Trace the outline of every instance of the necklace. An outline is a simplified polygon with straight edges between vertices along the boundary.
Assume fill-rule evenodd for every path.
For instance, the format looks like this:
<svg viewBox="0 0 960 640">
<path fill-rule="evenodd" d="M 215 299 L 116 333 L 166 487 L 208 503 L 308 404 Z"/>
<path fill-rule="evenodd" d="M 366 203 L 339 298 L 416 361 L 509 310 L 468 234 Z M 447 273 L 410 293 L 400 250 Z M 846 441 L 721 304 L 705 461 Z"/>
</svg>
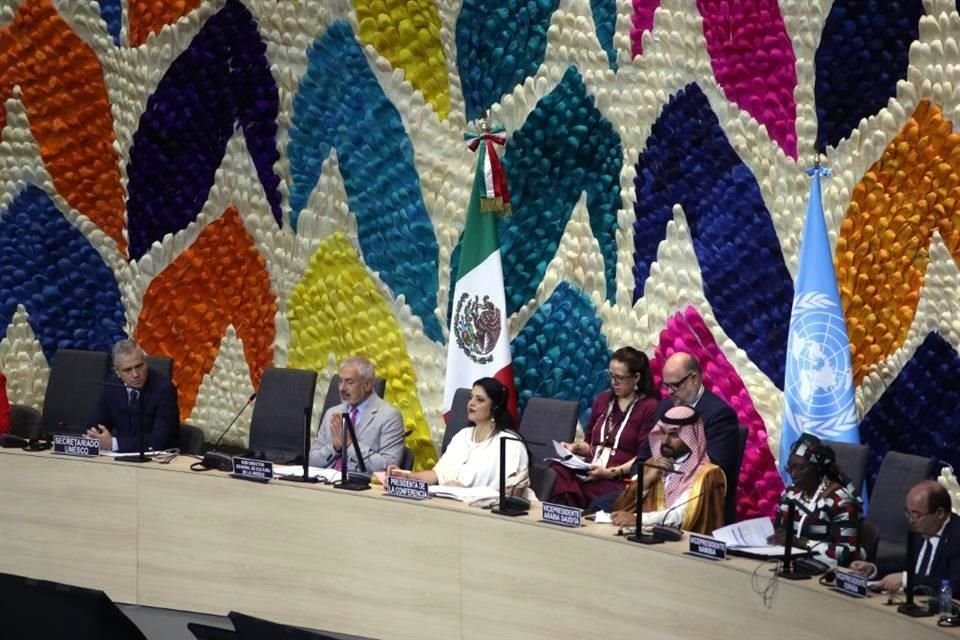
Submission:
<svg viewBox="0 0 960 640">
<path fill-rule="evenodd" d="M 481 429 L 480 425 L 478 425 L 474 428 L 473 439 L 475 443 L 480 443 L 486 440 L 490 437 L 493 432 L 495 427 L 495 423 L 491 422 L 488 429 L 483 430 L 483 437 L 480 437 Z"/>
</svg>

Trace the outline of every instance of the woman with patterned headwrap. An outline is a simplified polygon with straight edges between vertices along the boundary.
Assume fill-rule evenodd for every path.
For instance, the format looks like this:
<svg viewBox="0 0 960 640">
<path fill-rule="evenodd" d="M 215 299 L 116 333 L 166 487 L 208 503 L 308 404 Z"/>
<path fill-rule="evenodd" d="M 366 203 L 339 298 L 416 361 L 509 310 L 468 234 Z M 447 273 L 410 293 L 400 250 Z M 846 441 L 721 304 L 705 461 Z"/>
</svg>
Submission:
<svg viewBox="0 0 960 640">
<path fill-rule="evenodd" d="M 793 526 L 795 540 L 794 545 L 809 548 L 821 558 L 845 566 L 859 558 L 859 534 L 862 504 L 856 489 L 838 467 L 833 449 L 811 434 L 802 434 L 792 445 L 786 468 L 794 483 L 781 494 L 774 525 L 775 533 L 770 539 L 770 543 L 783 544 L 785 537 L 785 525 L 791 503 L 795 504 Z"/>
<path fill-rule="evenodd" d="M 679 405 L 668 409 L 650 433 L 649 440 L 652 457 L 644 464 L 642 477 L 644 495 L 642 525 L 664 524 L 700 533 L 709 533 L 723 525 L 726 482 L 723 470 L 709 460 L 703 421 L 694 408 L 684 405 Z M 623 526 L 635 523 L 635 513 L 637 482 L 633 482 L 631 486 L 614 504 L 613 523 Z"/>
</svg>

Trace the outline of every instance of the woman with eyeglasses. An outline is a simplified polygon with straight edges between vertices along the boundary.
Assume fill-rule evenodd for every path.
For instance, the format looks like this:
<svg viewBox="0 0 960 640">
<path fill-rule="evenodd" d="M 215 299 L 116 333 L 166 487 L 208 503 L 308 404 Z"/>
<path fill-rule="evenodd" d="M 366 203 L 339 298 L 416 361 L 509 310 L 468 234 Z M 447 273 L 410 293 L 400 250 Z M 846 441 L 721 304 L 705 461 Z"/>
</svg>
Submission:
<svg viewBox="0 0 960 640">
<path fill-rule="evenodd" d="M 794 484 L 784 490 L 781 496 L 774 524 L 775 532 L 769 541 L 773 544 L 784 544 L 790 503 L 794 504 L 794 546 L 804 547 L 814 552 L 820 559 L 846 567 L 859 557 L 859 535 L 862 503 L 856 489 L 838 466 L 833 449 L 811 434 L 802 434 L 792 445 L 786 468 Z"/>
<path fill-rule="evenodd" d="M 589 472 L 578 474 L 561 463 L 554 462 L 552 466 L 557 475 L 550 501 L 585 509 L 595 497 L 624 490 L 629 482 L 629 471 L 639 451 L 647 445 L 650 432 L 654 425 L 659 394 L 653 382 L 647 356 L 642 352 L 631 347 L 624 347 L 614 352 L 609 363 L 610 389 L 599 394 L 593 403 L 589 422 L 582 441 L 573 443 L 562 443 L 566 450 L 590 464 Z"/>
</svg>

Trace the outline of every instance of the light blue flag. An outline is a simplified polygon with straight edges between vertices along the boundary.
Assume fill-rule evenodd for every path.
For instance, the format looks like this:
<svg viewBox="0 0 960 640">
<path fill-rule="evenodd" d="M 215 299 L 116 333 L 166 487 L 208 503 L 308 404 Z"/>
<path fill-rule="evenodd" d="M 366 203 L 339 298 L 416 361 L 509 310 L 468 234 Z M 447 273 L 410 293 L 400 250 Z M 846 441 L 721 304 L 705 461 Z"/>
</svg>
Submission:
<svg viewBox="0 0 960 640">
<path fill-rule="evenodd" d="M 850 348 L 822 207 L 820 181 L 821 176 L 830 176 L 827 168 L 817 167 L 808 171 L 812 178 L 787 344 L 783 421 L 780 445 L 780 465 L 782 476 L 787 477 L 785 470 L 791 445 L 803 433 L 809 433 L 825 440 L 860 443 L 855 405 Z"/>
</svg>

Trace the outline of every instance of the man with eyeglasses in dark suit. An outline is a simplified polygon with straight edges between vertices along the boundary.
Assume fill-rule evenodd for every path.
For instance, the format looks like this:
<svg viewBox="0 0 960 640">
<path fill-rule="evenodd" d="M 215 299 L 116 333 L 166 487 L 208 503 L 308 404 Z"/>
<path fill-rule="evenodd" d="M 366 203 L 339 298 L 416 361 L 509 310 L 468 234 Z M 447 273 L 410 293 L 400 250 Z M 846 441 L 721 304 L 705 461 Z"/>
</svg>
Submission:
<svg viewBox="0 0 960 640">
<path fill-rule="evenodd" d="M 906 560 L 914 566 L 915 576 L 914 584 L 926 586 L 936 593 L 944 579 L 950 579 L 954 595 L 960 590 L 960 518 L 952 513 L 951 499 L 948 491 L 936 481 L 926 480 L 913 486 L 907 494 L 906 499 L 905 515 L 910 524 L 910 534 L 914 539 L 915 557 Z M 905 567 L 895 567 L 893 572 L 879 579 L 872 588 L 876 590 L 894 593 L 902 590 L 905 582 Z M 852 569 L 871 579 L 878 573 L 878 567 L 874 563 L 859 561 L 851 564 Z"/>
</svg>

